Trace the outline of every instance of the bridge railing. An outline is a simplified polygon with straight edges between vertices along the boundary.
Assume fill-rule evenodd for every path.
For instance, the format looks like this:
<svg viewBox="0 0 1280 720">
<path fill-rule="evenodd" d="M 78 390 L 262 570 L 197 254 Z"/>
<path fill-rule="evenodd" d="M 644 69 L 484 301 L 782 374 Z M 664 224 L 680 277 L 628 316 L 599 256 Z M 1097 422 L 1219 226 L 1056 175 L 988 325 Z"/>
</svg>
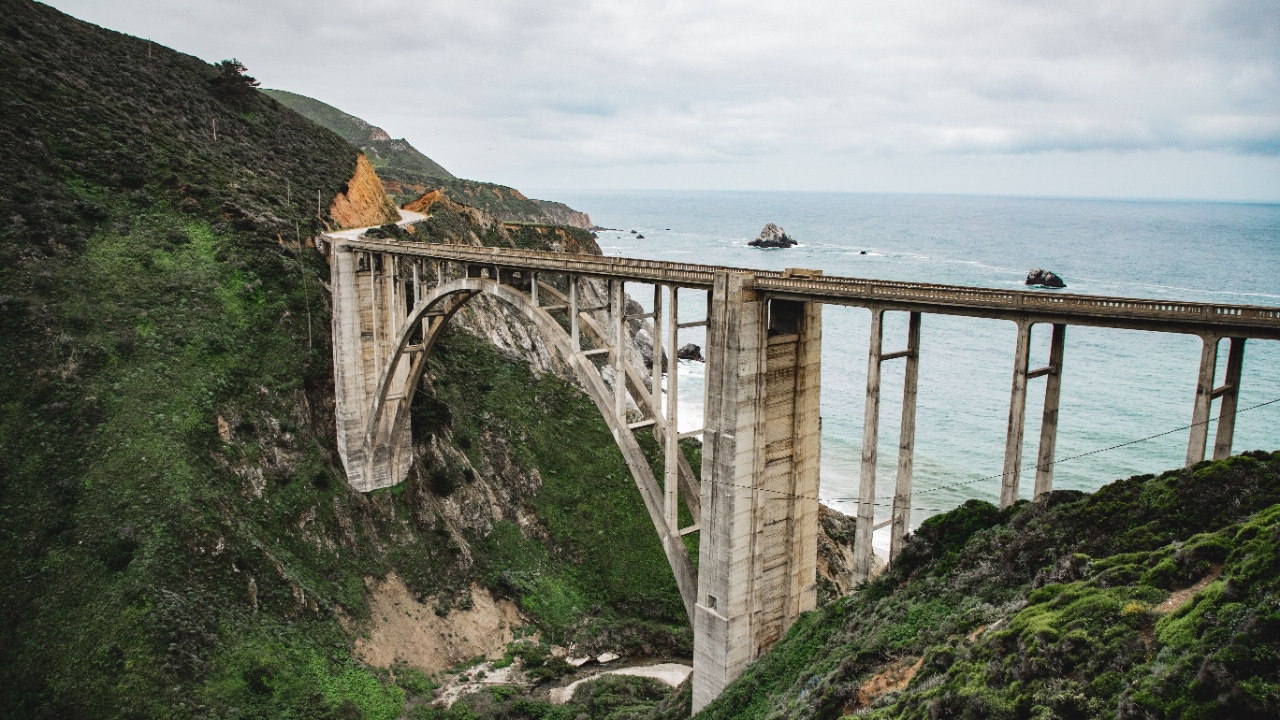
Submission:
<svg viewBox="0 0 1280 720">
<path fill-rule="evenodd" d="M 757 289 L 799 295 L 816 300 L 922 304 L 1012 314 L 1026 312 L 1079 317 L 1133 319 L 1144 321 L 1202 324 L 1207 328 L 1248 326 L 1267 329 L 1267 335 L 1280 334 L 1280 307 L 1217 304 L 971 287 L 833 276 L 792 277 L 777 271 L 617 257 L 521 250 L 506 248 L 425 243 L 410 243 L 361 239 L 344 243 L 359 250 L 409 255 L 508 268 L 618 277 L 637 282 L 656 283 L 706 289 L 712 286 L 716 272 L 745 272 L 755 275 Z"/>
</svg>

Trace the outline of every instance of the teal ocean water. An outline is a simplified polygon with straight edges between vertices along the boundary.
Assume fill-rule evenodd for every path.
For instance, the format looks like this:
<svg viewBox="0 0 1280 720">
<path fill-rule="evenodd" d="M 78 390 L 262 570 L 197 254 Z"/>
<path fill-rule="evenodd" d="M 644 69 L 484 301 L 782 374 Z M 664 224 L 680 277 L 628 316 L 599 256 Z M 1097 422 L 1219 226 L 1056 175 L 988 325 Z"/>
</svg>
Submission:
<svg viewBox="0 0 1280 720">
<path fill-rule="evenodd" d="M 821 193 L 555 191 L 544 193 L 589 213 L 598 225 L 620 229 L 598 233 L 605 254 L 767 269 L 816 268 L 829 275 L 1023 289 L 1027 270 L 1038 266 L 1059 273 L 1076 293 L 1280 306 L 1280 205 Z M 1188 433 L 1184 430 L 1106 451 L 1070 458 L 1189 425 L 1201 342 L 1192 336 L 1071 326 L 1066 341 L 1055 487 L 1092 490 L 1116 478 L 1178 467 L 1184 462 Z M 923 319 L 918 403 L 913 524 L 971 498 L 997 501 L 1011 382 L 1016 328 L 1012 322 L 927 315 Z M 828 306 L 824 309 L 822 498 L 845 512 L 855 512 L 860 460 L 870 313 L 864 309 Z M 901 405 L 902 363 L 884 364 L 876 515 L 887 515 L 895 469 Z M 1280 398 L 1280 342 L 1249 341 L 1239 404 L 1244 408 Z M 1243 413 L 1238 418 L 1234 450 L 1280 449 L 1280 402 Z M 700 427 L 704 375 L 700 363 L 682 362 L 679 388 L 682 430 Z M 1043 380 L 1032 380 L 1029 387 L 1022 495 L 1030 497 L 1043 399 Z M 746 245 L 768 221 L 779 224 L 802 245 L 786 250 L 759 250 Z M 885 352 L 906 346 L 906 313 L 886 315 Z M 705 292 L 683 291 L 681 320 L 700 319 L 705 312 Z M 1049 326 L 1035 327 L 1031 367 L 1048 362 Z M 702 329 L 683 330 L 681 341 L 704 345 Z M 647 305 L 652 291 L 630 284 L 627 291 Z M 1226 342 L 1220 352 L 1219 383 L 1225 370 Z"/>
</svg>

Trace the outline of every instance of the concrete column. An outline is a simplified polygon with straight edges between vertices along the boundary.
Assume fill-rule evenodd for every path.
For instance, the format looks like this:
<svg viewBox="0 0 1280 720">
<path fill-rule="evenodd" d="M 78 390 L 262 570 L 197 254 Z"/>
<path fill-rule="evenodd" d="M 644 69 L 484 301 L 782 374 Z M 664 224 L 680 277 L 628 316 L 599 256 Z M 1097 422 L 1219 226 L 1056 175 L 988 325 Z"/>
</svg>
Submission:
<svg viewBox="0 0 1280 720">
<path fill-rule="evenodd" d="M 370 299 L 372 310 L 372 338 L 375 374 L 381 366 L 381 350 L 379 333 L 380 319 L 379 307 L 380 300 L 378 267 L 382 259 L 378 255 L 370 254 L 369 258 L 370 274 Z"/>
<path fill-rule="evenodd" d="M 1053 328 L 1043 411 L 1033 499 L 1037 500 L 1052 490 L 1057 428 L 1059 416 L 1059 403 L 1065 342 L 1066 324 L 1054 324 Z"/>
<path fill-rule="evenodd" d="M 874 305 L 871 309 L 871 324 L 868 363 L 858 507 L 855 531 L 853 582 L 858 583 L 869 579 L 872 567 L 873 553 L 872 541 L 874 525 L 874 512 L 880 395 L 880 379 L 882 344 L 883 309 Z"/>
<path fill-rule="evenodd" d="M 699 711 L 788 629 L 797 615 L 816 606 L 816 544 L 819 436 L 821 305 L 764 299 L 754 291 L 754 275 L 724 271 L 716 273 L 708 336 L 707 372 L 698 592 L 694 621 L 693 710 Z"/>
<path fill-rule="evenodd" d="M 335 406 L 337 450 L 349 476 L 362 474 L 364 462 L 363 443 L 365 408 L 369 401 L 365 392 L 361 314 L 366 302 L 358 269 L 360 256 L 343 245 L 337 245 L 332 253 L 330 263 L 333 310 L 331 319 L 333 362 L 335 374 Z M 360 478 L 350 479 L 354 485 Z"/>
<path fill-rule="evenodd" d="M 662 296 L 662 288 L 661 284 L 654 284 L 653 313 L 652 360 L 650 383 L 650 406 L 655 417 L 663 415 L 662 400 L 662 391 L 663 369 L 661 360 L 662 356 L 663 329 L 662 320 L 663 309 Z"/>
<path fill-rule="evenodd" d="M 910 312 L 908 341 L 904 379 L 903 402 L 896 482 L 891 531 L 890 559 L 895 559 L 910 528 L 910 507 L 912 496 L 913 461 L 921 321 L 921 312 Z"/>
<path fill-rule="evenodd" d="M 614 346 L 613 361 L 614 377 L 613 384 L 615 403 L 615 416 L 620 424 L 626 424 L 626 388 L 625 361 L 626 337 L 625 300 L 625 281 L 618 279 L 610 281 L 614 326 Z"/>
<path fill-rule="evenodd" d="M 1025 421 L 1025 408 L 1028 366 L 1032 324 L 1030 320 L 1024 319 L 1017 322 L 1018 330 L 1006 444 L 1000 496 L 1000 508 L 1007 507 L 1015 503 L 1018 498 L 1021 460 Z"/>
<path fill-rule="evenodd" d="M 1213 457 L 1214 461 L 1230 457 L 1231 452 L 1244 356 L 1246 338 L 1233 336 L 1230 340 L 1230 346 L 1224 386 L 1217 393 L 1221 398 L 1216 439 Z"/>
<path fill-rule="evenodd" d="M 678 421 L 678 399 L 679 369 L 675 354 L 677 348 L 679 315 L 678 306 L 678 288 L 673 285 L 667 310 L 666 337 L 665 349 L 668 359 L 666 417 L 668 430 L 665 435 L 664 478 L 665 509 L 668 525 L 674 530 L 679 529 L 678 512 L 679 459 L 680 455 Z M 659 369 L 659 341 L 654 337 L 654 367 Z M 658 316 L 655 311 L 655 332 L 658 324 Z"/>
<path fill-rule="evenodd" d="M 568 279 L 569 291 L 569 311 L 571 330 L 571 348 L 574 353 L 581 351 L 580 334 L 579 306 L 578 299 L 578 279 L 576 275 L 569 275 Z"/>
<path fill-rule="evenodd" d="M 1212 335 L 1204 335 L 1202 339 L 1202 353 L 1197 383 L 1186 463 L 1188 467 L 1204 460 L 1206 449 L 1214 386 L 1219 338 Z"/>
<path fill-rule="evenodd" d="M 539 301 L 538 273 L 530 271 L 530 293 L 532 305 L 536 308 L 540 306 Z"/>
</svg>

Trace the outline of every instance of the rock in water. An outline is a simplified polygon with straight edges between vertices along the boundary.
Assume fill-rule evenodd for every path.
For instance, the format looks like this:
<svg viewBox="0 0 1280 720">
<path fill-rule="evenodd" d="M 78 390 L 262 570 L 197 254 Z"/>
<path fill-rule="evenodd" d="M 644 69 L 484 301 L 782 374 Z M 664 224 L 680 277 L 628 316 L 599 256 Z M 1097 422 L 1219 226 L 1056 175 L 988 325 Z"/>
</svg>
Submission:
<svg viewBox="0 0 1280 720">
<path fill-rule="evenodd" d="M 787 248 L 798 244 L 798 242 L 790 238 L 783 229 L 773 223 L 768 223 L 764 227 L 757 238 L 747 244 L 752 247 L 771 248 Z"/>
<path fill-rule="evenodd" d="M 701 354 L 700 348 L 697 344 L 689 343 L 677 349 L 677 359 L 705 362 L 705 358 Z"/>
<path fill-rule="evenodd" d="M 1049 288 L 1065 288 L 1066 284 L 1060 277 L 1051 271 L 1035 268 L 1029 272 L 1025 284 L 1029 286 L 1035 286 Z"/>
</svg>

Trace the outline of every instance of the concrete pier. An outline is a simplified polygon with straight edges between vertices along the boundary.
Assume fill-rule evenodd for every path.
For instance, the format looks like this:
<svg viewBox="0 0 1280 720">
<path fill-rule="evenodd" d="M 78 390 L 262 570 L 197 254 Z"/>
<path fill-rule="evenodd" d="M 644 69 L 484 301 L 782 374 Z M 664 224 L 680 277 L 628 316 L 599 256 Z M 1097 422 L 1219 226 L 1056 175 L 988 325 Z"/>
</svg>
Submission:
<svg viewBox="0 0 1280 720">
<path fill-rule="evenodd" d="M 769 648 L 801 613 L 815 606 L 818 467 L 820 452 L 819 406 L 821 305 L 768 300 L 755 291 L 751 274 L 723 272 L 716 275 L 709 328 L 698 593 L 694 619 L 695 630 L 693 711 L 703 708 L 759 654 Z"/>
<path fill-rule="evenodd" d="M 890 561 L 896 558 L 910 529 L 910 519 L 912 492 L 919 355 L 921 324 L 921 313 L 912 312 L 909 319 L 908 344 L 905 353 L 906 365 L 904 373 L 904 387 L 896 483 L 892 512 Z"/>
<path fill-rule="evenodd" d="M 1043 374 L 1046 378 L 1046 386 L 1036 470 L 1033 499 L 1038 500 L 1044 495 L 1052 490 L 1059 412 L 1059 408 L 1066 326 L 1062 324 L 1054 324 L 1052 333 L 1049 363 L 1045 368 L 1028 374 L 1029 378 Z"/>
<path fill-rule="evenodd" d="M 1231 338 L 1226 375 L 1222 388 L 1215 390 L 1215 395 L 1221 398 L 1219 419 L 1213 456 L 1214 461 L 1230 457 L 1235 425 L 1239 390 L 1243 365 L 1246 338 Z"/>
</svg>

